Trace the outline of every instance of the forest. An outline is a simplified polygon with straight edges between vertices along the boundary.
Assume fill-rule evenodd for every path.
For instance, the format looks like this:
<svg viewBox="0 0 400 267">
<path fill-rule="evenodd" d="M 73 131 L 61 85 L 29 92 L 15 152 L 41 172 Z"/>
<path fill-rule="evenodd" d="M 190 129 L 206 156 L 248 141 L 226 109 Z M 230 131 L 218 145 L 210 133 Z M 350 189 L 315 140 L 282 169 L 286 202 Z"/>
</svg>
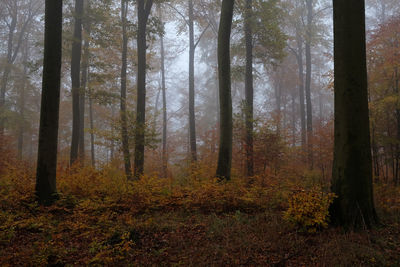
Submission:
<svg viewBox="0 0 400 267">
<path fill-rule="evenodd" d="M 0 0 L 0 266 L 400 266 L 400 2 L 396 0 L 30 0 Z"/>
</svg>

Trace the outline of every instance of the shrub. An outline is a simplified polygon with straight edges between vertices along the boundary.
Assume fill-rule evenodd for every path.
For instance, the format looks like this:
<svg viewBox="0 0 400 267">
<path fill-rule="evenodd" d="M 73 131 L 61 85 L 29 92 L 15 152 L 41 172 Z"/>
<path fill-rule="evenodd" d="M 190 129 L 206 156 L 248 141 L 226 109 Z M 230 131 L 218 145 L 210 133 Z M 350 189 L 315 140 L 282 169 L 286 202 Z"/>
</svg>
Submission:
<svg viewBox="0 0 400 267">
<path fill-rule="evenodd" d="M 284 219 L 302 228 L 302 230 L 306 230 L 309 232 L 314 232 L 321 227 L 325 229 L 328 225 L 329 219 L 329 214 L 328 209 L 333 200 L 336 196 L 332 193 L 324 193 L 314 189 L 309 191 L 301 190 L 296 191 L 289 197 L 288 204 L 288 209 L 284 213 Z"/>
</svg>

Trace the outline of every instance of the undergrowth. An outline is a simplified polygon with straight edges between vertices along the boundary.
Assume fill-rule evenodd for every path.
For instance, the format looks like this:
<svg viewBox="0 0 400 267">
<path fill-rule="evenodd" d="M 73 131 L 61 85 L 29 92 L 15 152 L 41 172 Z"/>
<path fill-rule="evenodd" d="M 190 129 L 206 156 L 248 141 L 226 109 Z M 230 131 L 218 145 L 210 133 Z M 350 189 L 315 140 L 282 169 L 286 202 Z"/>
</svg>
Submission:
<svg viewBox="0 0 400 267">
<path fill-rule="evenodd" d="M 211 176 L 207 166 L 199 166 L 189 175 L 176 179 L 161 179 L 156 175 L 146 176 L 137 181 L 127 181 L 121 171 L 110 166 L 97 170 L 90 167 L 80 168 L 59 167 L 57 181 L 60 198 L 52 207 L 39 207 L 35 201 L 33 192 L 35 179 L 34 168 L 19 162 L 5 162 L 0 170 L 0 266 L 31 265 L 35 266 L 110 265 L 142 266 L 153 265 L 228 265 L 342 265 L 341 258 L 352 264 L 386 266 L 400 261 L 399 225 L 400 195 L 398 189 L 383 185 L 377 185 L 376 192 L 379 211 L 386 220 L 388 227 L 363 234 L 359 233 L 344 233 L 336 229 L 322 230 L 328 223 L 327 207 L 333 196 L 326 191 L 327 186 L 317 179 L 315 173 L 310 176 L 286 169 L 280 174 L 257 176 L 249 180 L 236 175 L 229 183 L 219 182 Z"/>
</svg>

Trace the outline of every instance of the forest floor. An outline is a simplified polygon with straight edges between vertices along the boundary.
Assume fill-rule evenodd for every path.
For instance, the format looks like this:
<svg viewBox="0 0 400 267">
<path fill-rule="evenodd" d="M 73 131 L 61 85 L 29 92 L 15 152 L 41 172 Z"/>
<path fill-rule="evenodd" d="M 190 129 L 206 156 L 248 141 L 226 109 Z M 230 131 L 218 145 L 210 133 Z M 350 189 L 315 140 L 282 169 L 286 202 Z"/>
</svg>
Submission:
<svg viewBox="0 0 400 267">
<path fill-rule="evenodd" d="M 341 229 L 319 226 L 315 228 L 300 227 L 285 218 L 284 213 L 288 208 L 288 199 L 297 189 L 307 190 L 307 185 L 298 184 L 306 177 L 295 177 L 296 173 L 286 174 L 287 180 L 273 175 L 255 178 L 250 184 L 237 177 L 229 183 L 219 183 L 210 178 L 199 179 L 201 173 L 178 182 L 154 177 L 144 177 L 141 181 L 127 182 L 119 172 L 111 169 L 97 171 L 87 168 L 80 170 L 59 169 L 58 181 L 59 199 L 52 207 L 40 207 L 35 203 L 33 194 L 34 182 L 34 171 L 29 167 L 10 165 L 0 171 L 0 266 L 72 266 L 76 265 L 113 266 L 349 266 L 400 266 L 400 189 L 387 185 L 376 185 L 376 200 L 379 214 L 384 225 L 376 229 L 357 232 L 345 232 Z"/>
</svg>

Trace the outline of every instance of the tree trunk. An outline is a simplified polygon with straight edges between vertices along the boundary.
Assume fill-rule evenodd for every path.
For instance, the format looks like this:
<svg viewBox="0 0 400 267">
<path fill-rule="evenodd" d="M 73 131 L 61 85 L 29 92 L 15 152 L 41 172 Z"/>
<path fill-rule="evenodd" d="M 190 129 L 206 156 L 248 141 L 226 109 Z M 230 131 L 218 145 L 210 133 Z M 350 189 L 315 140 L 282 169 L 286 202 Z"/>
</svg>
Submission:
<svg viewBox="0 0 400 267">
<path fill-rule="evenodd" d="M 13 47 L 14 33 L 16 28 L 17 22 L 17 12 L 16 10 L 12 17 L 11 22 L 9 26 L 8 40 L 7 47 L 7 60 L 5 65 L 1 82 L 1 97 L 0 101 L 1 107 L 0 108 L 1 113 L 5 113 L 5 99 L 8 81 L 9 76 L 11 69 L 12 60 L 13 54 Z M 0 135 L 4 134 L 5 123 L 5 119 L 1 117 L 0 122 Z"/>
<path fill-rule="evenodd" d="M 71 67 L 72 98 L 72 117 L 73 115 L 72 132 L 71 146 L 70 157 L 70 165 L 74 164 L 78 158 L 78 154 L 80 131 L 80 88 L 80 70 L 82 42 L 82 27 L 83 5 L 83 0 L 75 0 L 75 12 L 74 17 L 75 21 L 74 26 L 74 31 L 72 48 Z"/>
<path fill-rule="evenodd" d="M 20 117 L 18 133 L 18 151 L 17 155 L 19 160 L 22 160 L 23 156 L 23 146 L 24 136 L 25 126 L 24 128 L 25 120 L 25 91 L 27 83 L 28 69 L 29 44 L 27 39 L 26 38 L 23 56 L 23 77 L 21 83 L 19 99 L 19 115 Z"/>
<path fill-rule="evenodd" d="M 312 113 L 311 90 L 311 78 L 312 70 L 311 51 L 312 29 L 313 11 L 312 0 L 306 0 L 307 10 L 307 18 L 306 41 L 305 45 L 306 57 L 306 84 L 305 89 L 306 95 L 307 127 L 307 145 L 308 163 L 311 170 L 313 167 L 313 124 Z"/>
<path fill-rule="evenodd" d="M 40 204 L 51 204 L 56 198 L 56 180 L 57 158 L 58 125 L 59 117 L 60 88 L 61 70 L 62 38 L 62 0 L 45 0 L 45 31 L 44 50 L 43 75 L 41 105 L 38 152 L 37 168 L 35 193 Z"/>
<path fill-rule="evenodd" d="M 399 142 L 400 140 L 400 108 L 398 108 L 400 103 L 399 90 L 399 76 L 398 69 L 399 68 L 395 67 L 394 72 L 394 86 L 395 92 L 398 98 L 397 103 L 397 107 L 395 112 L 396 116 L 396 125 L 397 123 L 396 136 L 397 142 Z M 395 157 L 396 171 L 394 177 L 394 182 L 395 186 L 399 186 L 399 175 L 400 169 L 399 171 L 400 151 L 400 147 L 399 143 L 396 143 L 396 153 Z M 396 49 L 397 47 L 399 45 L 396 45 Z"/>
<path fill-rule="evenodd" d="M 303 58 L 303 40 L 300 35 L 300 34 L 296 28 L 297 41 L 298 49 L 296 57 L 297 57 L 299 81 L 299 89 L 300 111 L 301 133 L 301 145 L 304 152 L 306 145 L 306 117 L 305 113 L 304 94 L 304 79 Z"/>
<path fill-rule="evenodd" d="M 89 61 L 89 53 L 90 23 L 87 18 L 84 22 L 83 27 L 85 31 L 83 52 L 81 76 L 81 87 L 79 100 L 80 112 L 79 111 L 80 118 L 79 123 L 80 121 L 79 134 L 79 156 L 82 166 L 84 165 L 85 155 L 85 111 L 86 95 L 88 75 Z M 84 13 L 88 13 L 88 2 L 85 2 Z"/>
<path fill-rule="evenodd" d="M 334 16 L 334 30 L 335 108 L 335 127 L 334 156 L 332 190 L 337 196 L 330 208 L 331 217 L 334 223 L 341 225 L 347 228 L 355 228 L 370 227 L 379 222 L 374 207 L 372 176 L 372 171 L 368 103 L 366 55 L 365 22 L 365 6 L 364 1 L 352 1 L 351 5 L 345 0 L 333 0 Z"/>
<path fill-rule="evenodd" d="M 218 36 L 218 66 L 220 109 L 220 139 L 218 161 L 216 176 L 220 179 L 230 180 L 231 176 L 232 150 L 232 109 L 231 86 L 230 50 L 230 38 L 234 5 L 234 0 L 223 0 L 222 2 L 220 22 Z"/>
<path fill-rule="evenodd" d="M 124 161 L 125 172 L 127 179 L 132 179 L 132 175 L 130 157 L 128 132 L 126 108 L 126 94 L 127 72 L 127 48 L 128 42 L 127 29 L 127 23 L 128 1 L 126 0 L 121 0 L 121 8 L 122 30 L 123 34 L 122 39 L 123 43 L 122 52 L 122 56 L 121 79 L 121 98 L 120 107 L 121 127 L 121 131 L 122 149 L 123 153 Z"/>
<path fill-rule="evenodd" d="M 162 100 L 162 105 L 163 105 L 162 109 L 163 113 L 163 122 L 162 143 L 162 167 L 163 177 L 167 177 L 167 168 L 168 164 L 167 155 L 167 119 L 166 98 L 166 92 L 165 71 L 165 58 L 164 39 L 162 34 L 160 37 L 161 63 L 161 78 Z M 162 15 L 161 6 L 159 3 L 158 7 L 159 17 L 162 23 Z"/>
<path fill-rule="evenodd" d="M 254 96 L 253 81 L 253 47 L 252 26 L 251 28 L 252 20 L 252 0 L 246 0 L 245 7 L 245 17 L 244 26 L 245 38 L 246 54 L 245 87 L 245 115 L 246 135 L 245 139 L 246 145 L 246 176 L 250 177 L 254 175 L 254 169 L 253 146 L 253 100 Z"/>
<path fill-rule="evenodd" d="M 94 134 L 94 125 L 93 114 L 92 91 L 89 86 L 90 97 L 89 95 L 89 113 L 90 127 L 91 153 L 91 163 L 92 167 L 94 167 L 96 166 L 95 153 L 95 146 L 94 141 L 95 143 Z M 88 81 L 91 81 L 89 80 L 90 76 L 90 72 L 88 72 Z"/>
<path fill-rule="evenodd" d="M 153 2 L 153 0 L 137 0 L 138 25 L 137 40 L 138 69 L 137 80 L 137 111 L 136 118 L 135 141 L 134 178 L 138 179 L 144 174 L 144 162 L 145 140 L 145 132 L 146 88 L 146 26 Z"/>
<path fill-rule="evenodd" d="M 0 93 L 0 116 L 2 115 L 1 113 L 5 112 L 5 100 L 8 81 L 9 76 L 11 72 L 12 66 L 16 59 L 23 41 L 24 37 L 26 31 L 28 26 L 35 15 L 37 15 L 37 11 L 33 12 L 35 10 L 29 10 L 25 21 L 20 24 L 18 21 L 18 13 L 19 11 L 16 5 L 14 10 L 10 11 L 13 12 L 10 24 L 8 25 L 9 29 L 7 47 L 7 59 L 0 85 L 1 86 Z M 14 35 L 16 28 L 19 23 L 21 26 L 15 48 L 14 47 Z M 5 122 L 5 118 L 0 118 L 0 135 L 4 135 Z"/>
<path fill-rule="evenodd" d="M 295 92 L 293 92 L 291 93 L 292 101 L 292 111 L 291 109 L 292 115 L 292 147 L 295 147 L 296 143 L 296 96 Z"/>
<path fill-rule="evenodd" d="M 197 161 L 197 154 L 196 137 L 195 114 L 195 101 L 194 68 L 195 44 L 194 38 L 193 5 L 193 0 L 188 0 L 189 10 L 189 15 L 188 19 L 189 31 L 189 117 L 190 147 L 192 163 L 193 162 Z"/>
</svg>

